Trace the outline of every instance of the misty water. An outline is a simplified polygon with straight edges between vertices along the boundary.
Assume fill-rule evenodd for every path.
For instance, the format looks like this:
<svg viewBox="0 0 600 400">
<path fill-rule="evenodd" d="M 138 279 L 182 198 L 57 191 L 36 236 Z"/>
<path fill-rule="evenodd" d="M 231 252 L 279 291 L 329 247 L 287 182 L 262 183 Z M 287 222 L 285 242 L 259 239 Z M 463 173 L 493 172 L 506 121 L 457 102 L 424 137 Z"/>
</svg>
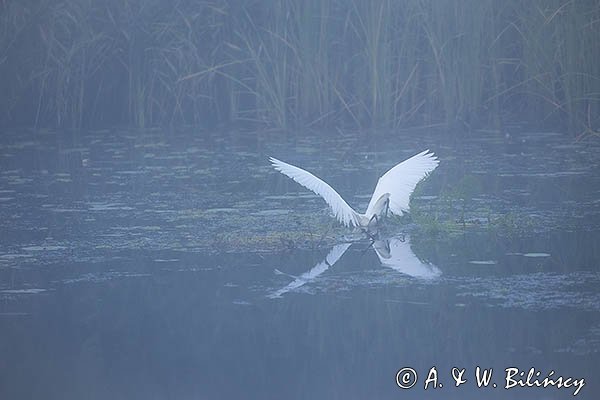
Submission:
<svg viewBox="0 0 600 400">
<path fill-rule="evenodd" d="M 0 398 L 88 399 L 363 398 L 572 398 L 575 388 L 503 388 L 506 368 L 535 369 L 541 374 L 586 379 L 578 398 L 599 398 L 595 367 L 600 365 L 600 142 L 578 142 L 560 133 L 530 132 L 517 126 L 509 134 L 479 131 L 474 135 L 420 130 L 382 136 L 377 134 L 309 133 L 298 136 L 264 132 L 219 132 L 107 131 L 79 134 L 48 132 L 11 132 L 2 135 L 0 158 Z M 439 156 L 441 166 L 417 188 L 412 205 L 419 217 L 388 220 L 376 242 L 335 224 L 322 200 L 269 167 L 269 155 L 299 165 L 325 179 L 354 207 L 363 212 L 378 177 L 397 162 L 428 148 Z M 405 391 L 396 384 L 397 372 L 408 366 L 418 373 L 418 383 Z M 492 387 L 477 389 L 475 367 L 493 368 Z M 435 365 L 442 388 L 424 390 L 425 379 Z M 451 373 L 452 367 L 465 368 L 466 383 L 456 389 Z"/>
</svg>

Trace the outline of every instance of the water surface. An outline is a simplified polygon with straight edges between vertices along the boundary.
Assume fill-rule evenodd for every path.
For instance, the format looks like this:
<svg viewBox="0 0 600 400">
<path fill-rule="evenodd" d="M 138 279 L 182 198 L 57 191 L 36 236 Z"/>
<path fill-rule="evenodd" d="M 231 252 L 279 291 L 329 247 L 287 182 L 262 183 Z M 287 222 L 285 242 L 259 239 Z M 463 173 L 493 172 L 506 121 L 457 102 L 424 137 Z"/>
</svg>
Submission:
<svg viewBox="0 0 600 400">
<path fill-rule="evenodd" d="M 593 373 L 600 360 L 600 176 L 598 168 L 600 144 L 592 142 L 579 143 L 556 133 L 522 133 L 508 137 L 490 131 L 464 136 L 408 131 L 389 141 L 376 136 L 310 134 L 300 137 L 260 132 L 201 133 L 125 132 L 103 131 L 77 135 L 49 132 L 5 132 L 0 148 L 0 397 L 61 399 L 300 398 L 571 398 L 574 389 L 502 389 L 504 368 L 515 367 L 580 378 L 586 379 L 578 398 L 596 398 L 600 392 Z M 442 164 L 419 188 L 412 202 L 421 217 L 388 223 L 380 242 L 372 243 L 334 224 L 322 200 L 268 167 L 268 155 L 308 168 L 332 184 L 353 207 L 364 210 L 378 176 L 396 163 L 428 147 L 439 155 Z M 476 389 L 473 375 L 476 367 L 493 368 L 498 388 Z M 413 367 L 420 380 L 411 390 L 400 390 L 394 379 L 402 367 Z M 425 376 L 434 365 L 443 388 L 423 390 Z M 452 367 L 466 368 L 467 383 L 455 389 L 450 373 Z"/>
</svg>

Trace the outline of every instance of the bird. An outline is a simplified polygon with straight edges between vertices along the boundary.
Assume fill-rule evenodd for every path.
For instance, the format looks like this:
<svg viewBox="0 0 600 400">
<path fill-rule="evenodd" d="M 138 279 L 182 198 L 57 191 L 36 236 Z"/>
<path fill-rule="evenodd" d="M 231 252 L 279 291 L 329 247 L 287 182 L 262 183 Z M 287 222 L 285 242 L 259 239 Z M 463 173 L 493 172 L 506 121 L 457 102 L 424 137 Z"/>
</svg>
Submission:
<svg viewBox="0 0 600 400">
<path fill-rule="evenodd" d="M 346 227 L 354 227 L 368 230 L 371 226 L 376 226 L 378 222 L 388 211 L 395 215 L 401 216 L 409 210 L 410 197 L 417 184 L 428 176 L 438 166 L 439 161 L 433 152 L 425 150 L 397 164 L 380 177 L 378 181 L 365 213 L 358 213 L 328 184 L 313 174 L 301 168 L 284 162 L 272 157 L 268 158 L 274 168 L 324 199 L 331 209 L 336 219 Z"/>
</svg>

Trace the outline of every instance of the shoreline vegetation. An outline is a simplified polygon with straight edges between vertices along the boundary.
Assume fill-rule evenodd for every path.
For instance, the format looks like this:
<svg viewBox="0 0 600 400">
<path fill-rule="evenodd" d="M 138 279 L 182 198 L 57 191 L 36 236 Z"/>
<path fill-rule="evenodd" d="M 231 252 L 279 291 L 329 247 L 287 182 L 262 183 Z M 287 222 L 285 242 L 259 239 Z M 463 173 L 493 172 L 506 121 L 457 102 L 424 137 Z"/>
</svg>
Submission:
<svg viewBox="0 0 600 400">
<path fill-rule="evenodd" d="M 0 5 L 0 126 L 73 129 L 98 129 L 117 126 L 148 128 L 160 126 L 245 126 L 286 130 L 340 127 L 347 129 L 383 128 L 390 129 L 439 124 L 468 129 L 481 127 L 502 130 L 504 120 L 520 120 L 539 128 L 561 128 L 575 136 L 600 135 L 600 3 L 594 0 L 468 0 L 464 1 L 410 0 L 405 1 L 285 0 L 254 1 L 246 0 L 171 1 L 157 0 L 75 0 L 53 1 L 5 0 Z"/>
</svg>

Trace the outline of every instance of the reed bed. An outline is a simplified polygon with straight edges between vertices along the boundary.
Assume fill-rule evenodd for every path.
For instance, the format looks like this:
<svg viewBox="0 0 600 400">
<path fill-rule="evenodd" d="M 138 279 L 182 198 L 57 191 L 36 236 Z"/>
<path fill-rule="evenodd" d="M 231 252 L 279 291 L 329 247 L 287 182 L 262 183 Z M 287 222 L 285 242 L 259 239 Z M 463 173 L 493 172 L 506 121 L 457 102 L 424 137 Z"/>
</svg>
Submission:
<svg viewBox="0 0 600 400">
<path fill-rule="evenodd" d="M 346 127 L 351 128 L 394 128 L 430 124 L 458 124 L 462 128 L 484 126 L 501 128 L 502 120 L 526 121 L 538 127 L 559 125 L 576 135 L 597 134 L 600 120 L 600 5 L 594 0 L 461 0 L 372 0 L 283 0 L 255 1 L 223 0 L 193 1 L 135 0 L 98 2 L 91 0 L 40 1 L 3 0 L 0 4 L 0 120 L 2 126 L 59 127 L 77 129 L 126 125 L 138 127 L 194 125 L 208 127 L 223 125 L 267 126 L 282 129 Z"/>
</svg>

